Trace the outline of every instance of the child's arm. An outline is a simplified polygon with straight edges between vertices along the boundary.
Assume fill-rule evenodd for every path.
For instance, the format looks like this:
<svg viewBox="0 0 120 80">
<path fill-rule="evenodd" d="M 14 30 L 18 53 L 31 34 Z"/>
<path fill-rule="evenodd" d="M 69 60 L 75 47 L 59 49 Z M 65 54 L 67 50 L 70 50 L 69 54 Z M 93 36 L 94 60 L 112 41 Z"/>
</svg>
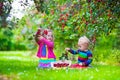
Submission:
<svg viewBox="0 0 120 80">
<path fill-rule="evenodd" d="M 41 32 L 42 30 L 43 29 L 39 28 L 38 29 L 34 36 L 35 36 L 35 41 L 38 42 L 36 43 L 40 45 L 41 41 L 37 38 L 41 36 Z"/>
<path fill-rule="evenodd" d="M 87 59 L 84 63 L 83 61 L 83 65 L 84 65 L 88 66 L 92 61 L 92 53 L 90 52 L 88 52 L 88 61 Z"/>
<path fill-rule="evenodd" d="M 42 42 L 41 38 L 43 37 L 40 35 L 39 35 L 35 38 L 37 38 L 37 43 L 39 46 Z"/>
<path fill-rule="evenodd" d="M 44 43 L 48 46 L 50 47 L 54 47 L 54 43 L 51 41 L 49 41 L 42 36 L 41 36 L 37 39 L 39 39 L 39 42 L 43 42 Z"/>
<path fill-rule="evenodd" d="M 73 54 L 78 54 L 78 51 L 74 50 L 70 48 L 66 48 L 65 50 L 68 51 Z"/>
<path fill-rule="evenodd" d="M 46 40 L 48 39 L 43 38 L 42 40 L 46 45 L 50 47 L 54 47 L 54 42 L 50 41 Z"/>
</svg>

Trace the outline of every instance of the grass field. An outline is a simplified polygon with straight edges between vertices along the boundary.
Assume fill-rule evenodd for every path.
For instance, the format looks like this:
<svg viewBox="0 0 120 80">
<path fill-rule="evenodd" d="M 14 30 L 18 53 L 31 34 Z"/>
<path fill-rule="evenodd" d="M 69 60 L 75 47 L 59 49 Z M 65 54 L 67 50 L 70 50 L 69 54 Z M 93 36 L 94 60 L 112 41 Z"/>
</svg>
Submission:
<svg viewBox="0 0 120 80">
<path fill-rule="evenodd" d="M 120 80 L 120 66 L 106 65 L 94 64 L 94 62 L 93 61 L 92 67 L 84 69 L 68 69 L 70 68 L 64 69 L 39 69 L 37 68 L 38 60 L 33 54 L 32 56 L 30 51 L 8 51 L 10 52 L 5 51 L 1 51 L 0 54 L 0 80 Z"/>
</svg>

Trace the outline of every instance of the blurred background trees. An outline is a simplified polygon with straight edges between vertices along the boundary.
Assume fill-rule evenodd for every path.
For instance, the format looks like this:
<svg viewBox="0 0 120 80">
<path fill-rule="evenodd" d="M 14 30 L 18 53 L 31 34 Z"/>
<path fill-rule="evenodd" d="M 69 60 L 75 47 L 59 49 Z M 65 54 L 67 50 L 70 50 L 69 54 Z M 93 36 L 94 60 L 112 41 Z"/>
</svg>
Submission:
<svg viewBox="0 0 120 80">
<path fill-rule="evenodd" d="M 13 10 L 12 4 L 15 0 L 1 0 L 0 3 L 0 50 L 31 50 L 35 49 L 35 51 L 37 46 L 35 42 L 33 34 L 38 30 L 36 29 L 40 27 L 45 28 L 49 28 L 53 30 L 54 31 L 55 39 L 55 51 L 58 53 L 63 53 L 65 47 L 70 47 L 77 48 L 77 42 L 79 37 L 83 35 L 85 35 L 91 40 L 91 44 L 90 49 L 92 49 L 95 55 L 95 59 L 97 60 L 98 55 L 100 58 L 106 58 L 109 52 L 112 54 L 110 51 L 111 50 L 113 49 L 118 50 L 120 49 L 120 21 L 120 1 L 118 0 L 113 0 L 115 1 L 109 0 L 30 0 L 33 2 L 33 6 L 29 6 L 29 0 L 19 0 L 19 4 L 21 4 L 21 6 L 27 6 L 29 7 L 25 10 L 26 14 L 20 19 L 14 17 L 10 19 L 11 14 L 10 13 L 12 8 Z M 105 50 L 108 52 L 99 52 L 99 50 Z M 120 54 L 120 52 L 119 52 L 114 55 L 116 55 Z M 60 51 L 62 50 L 63 52 Z"/>
</svg>

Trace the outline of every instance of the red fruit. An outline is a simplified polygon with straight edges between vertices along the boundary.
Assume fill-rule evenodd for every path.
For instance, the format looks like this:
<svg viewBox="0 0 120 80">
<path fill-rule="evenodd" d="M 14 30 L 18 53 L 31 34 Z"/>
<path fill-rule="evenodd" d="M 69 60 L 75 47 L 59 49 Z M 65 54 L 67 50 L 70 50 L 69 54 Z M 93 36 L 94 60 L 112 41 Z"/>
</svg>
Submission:
<svg viewBox="0 0 120 80">
<path fill-rule="evenodd" d="M 54 64 L 54 67 L 57 67 L 57 64 Z"/>
<path fill-rule="evenodd" d="M 37 34 L 36 32 L 37 35 L 40 34 L 41 30 L 42 29 L 38 29 Z"/>
<path fill-rule="evenodd" d="M 59 64 L 59 67 L 61 67 L 61 64 Z"/>
<path fill-rule="evenodd" d="M 90 14 L 92 14 L 92 9 L 90 9 Z"/>
<path fill-rule="evenodd" d="M 51 14 L 54 14 L 54 10 L 51 10 Z"/>
<path fill-rule="evenodd" d="M 64 16 L 62 15 L 64 14 L 60 14 L 60 17 Z"/>
<path fill-rule="evenodd" d="M 64 30 L 65 24 L 63 22 L 62 26 L 62 30 Z"/>
<path fill-rule="evenodd" d="M 67 18 L 64 18 L 65 23 L 67 20 Z"/>
<path fill-rule="evenodd" d="M 38 31 L 41 31 L 41 29 L 38 29 Z"/>
<path fill-rule="evenodd" d="M 109 12 L 108 17 L 111 17 L 111 14 Z"/>
<path fill-rule="evenodd" d="M 111 17 L 111 10 L 108 10 L 108 17 Z"/>
<path fill-rule="evenodd" d="M 39 30 L 36 34 L 38 34 L 36 35 L 40 34 Z"/>
<path fill-rule="evenodd" d="M 64 18 L 60 17 L 59 21 L 64 20 L 62 19 Z"/>
<path fill-rule="evenodd" d="M 65 27 L 65 23 L 62 23 L 62 27 Z"/>
<path fill-rule="evenodd" d="M 66 9 L 66 5 L 62 6 L 61 5 L 60 10 L 63 11 Z"/>
<path fill-rule="evenodd" d="M 87 20 L 85 24 L 88 25 L 88 24 Z"/>
<path fill-rule="evenodd" d="M 82 18 L 83 21 L 86 21 L 85 18 Z"/>
<path fill-rule="evenodd" d="M 69 65 L 68 63 L 67 66 Z"/>
<path fill-rule="evenodd" d="M 64 63 L 64 67 L 66 67 L 66 63 Z"/>
<path fill-rule="evenodd" d="M 64 67 L 64 64 L 61 64 L 61 67 Z"/>
<path fill-rule="evenodd" d="M 63 62 L 62 67 L 65 67 L 65 63 L 64 64 Z"/>
<path fill-rule="evenodd" d="M 1 1 L 0 4 L 0 9 L 3 7 L 3 3 Z"/>
<path fill-rule="evenodd" d="M 46 30 L 44 30 L 44 34 L 46 34 L 47 36 L 48 32 L 47 30 Z"/>
<path fill-rule="evenodd" d="M 67 66 L 67 63 L 64 65 Z"/>
<path fill-rule="evenodd" d="M 64 67 L 66 67 L 66 63 L 65 62 Z"/>
<path fill-rule="evenodd" d="M 0 6 L 0 16 L 2 13 L 3 3 L 1 1 Z"/>
<path fill-rule="evenodd" d="M 69 15 L 67 12 L 66 14 L 67 18 Z"/>
<path fill-rule="evenodd" d="M 61 64 L 57 63 L 57 67 L 60 67 L 60 65 Z"/>
<path fill-rule="evenodd" d="M 92 23 L 93 24 L 96 22 L 93 20 Z"/>
</svg>

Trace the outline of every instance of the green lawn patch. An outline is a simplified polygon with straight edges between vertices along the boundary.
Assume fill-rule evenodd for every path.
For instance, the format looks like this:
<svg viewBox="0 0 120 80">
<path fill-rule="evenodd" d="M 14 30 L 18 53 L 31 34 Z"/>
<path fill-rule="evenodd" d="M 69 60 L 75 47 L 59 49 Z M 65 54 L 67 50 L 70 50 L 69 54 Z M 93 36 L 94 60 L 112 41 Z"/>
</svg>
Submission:
<svg viewBox="0 0 120 80">
<path fill-rule="evenodd" d="M 107 65 L 93 64 L 92 67 L 84 69 L 68 69 L 70 68 L 64 69 L 38 69 L 37 67 L 38 63 L 38 59 L 36 57 L 32 56 L 31 56 L 30 52 L 23 52 L 17 51 L 9 52 L 5 51 L 7 52 L 0 52 L 0 73 L 1 77 L 3 75 L 9 79 L 16 80 L 120 80 L 120 66 Z M 27 56 L 25 55 L 22 54 L 27 54 Z M 9 58 L 10 57 L 12 58 Z"/>
</svg>

